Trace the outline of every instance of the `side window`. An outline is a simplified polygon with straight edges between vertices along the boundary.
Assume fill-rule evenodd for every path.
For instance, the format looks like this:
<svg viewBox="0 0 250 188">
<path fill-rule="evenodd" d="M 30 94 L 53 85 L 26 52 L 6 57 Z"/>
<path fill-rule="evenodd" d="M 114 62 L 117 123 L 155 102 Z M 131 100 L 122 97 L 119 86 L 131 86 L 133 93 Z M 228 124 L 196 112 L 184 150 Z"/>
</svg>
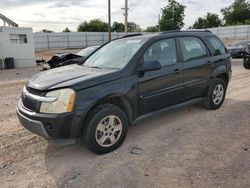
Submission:
<svg viewBox="0 0 250 188">
<path fill-rule="evenodd" d="M 215 56 L 222 55 L 226 54 L 225 46 L 224 45 L 221 41 L 214 37 L 208 37 L 209 42 L 210 42 L 214 49 L 215 50 L 213 55 Z"/>
<path fill-rule="evenodd" d="M 180 43 L 183 55 L 184 61 L 188 61 L 198 59 L 203 58 L 207 56 L 207 51 L 206 47 L 202 41 L 199 38 L 195 37 L 180 37 Z"/>
<path fill-rule="evenodd" d="M 157 42 L 150 46 L 148 50 L 145 52 L 144 57 L 144 61 L 157 60 L 161 63 L 162 66 L 175 64 L 177 63 L 177 59 L 176 44 L 174 39 L 172 38 L 168 39 L 165 39 Z"/>
</svg>

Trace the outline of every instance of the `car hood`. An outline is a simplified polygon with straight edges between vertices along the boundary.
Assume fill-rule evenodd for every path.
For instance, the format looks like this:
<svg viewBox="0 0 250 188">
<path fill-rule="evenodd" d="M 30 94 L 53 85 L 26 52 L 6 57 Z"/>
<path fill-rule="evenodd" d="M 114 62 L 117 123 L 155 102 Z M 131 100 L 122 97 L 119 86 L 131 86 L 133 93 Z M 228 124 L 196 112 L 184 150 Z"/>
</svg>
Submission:
<svg viewBox="0 0 250 188">
<path fill-rule="evenodd" d="M 96 85 L 98 85 L 102 83 L 107 82 L 120 78 L 120 71 L 114 70 L 108 70 L 92 68 L 87 67 L 79 65 L 68 65 L 70 66 L 66 66 L 42 72 L 36 75 L 26 83 L 27 86 L 38 90 L 49 90 L 59 88 L 68 87 L 72 87 L 77 90 L 82 89 Z"/>
<path fill-rule="evenodd" d="M 229 50 L 241 50 L 247 48 L 244 46 L 230 46 L 226 48 Z"/>
</svg>

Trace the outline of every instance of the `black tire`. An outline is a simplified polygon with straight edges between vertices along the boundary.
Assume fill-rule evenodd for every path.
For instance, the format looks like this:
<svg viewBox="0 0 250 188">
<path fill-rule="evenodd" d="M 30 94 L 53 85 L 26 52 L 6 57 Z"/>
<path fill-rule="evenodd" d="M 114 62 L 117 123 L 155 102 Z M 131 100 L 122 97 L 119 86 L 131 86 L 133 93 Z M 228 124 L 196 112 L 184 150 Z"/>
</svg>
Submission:
<svg viewBox="0 0 250 188">
<path fill-rule="evenodd" d="M 84 125 L 85 127 L 83 131 L 83 141 L 87 148 L 88 148 L 95 153 L 100 154 L 104 154 L 112 151 L 119 147 L 123 142 L 127 134 L 128 128 L 128 120 L 127 116 L 124 111 L 117 106 L 110 104 L 104 104 L 99 106 L 98 106 L 90 112 L 90 113 L 87 118 L 86 124 Z M 108 146 L 104 147 L 98 144 L 96 137 L 96 135 L 97 127 L 102 120 L 106 118 L 108 118 L 108 116 L 114 116 L 118 117 L 122 125 L 122 131 L 119 137 L 116 142 L 112 146 Z M 107 143 L 112 141 L 110 139 L 106 139 Z M 103 135 L 108 133 L 101 132 L 104 137 L 106 135 Z M 107 125 L 107 128 L 109 128 L 109 125 Z"/>
<path fill-rule="evenodd" d="M 224 101 L 226 93 L 227 87 L 227 86 L 224 80 L 223 80 L 219 78 L 216 78 L 212 80 L 209 87 L 208 92 L 203 102 L 204 106 L 208 109 L 213 110 L 217 109 L 221 107 Z M 223 94 L 222 98 L 220 102 L 216 104 L 213 100 L 214 98 L 214 93 L 213 95 L 215 88 L 219 85 L 221 85 L 222 86 L 224 91 Z"/>
<path fill-rule="evenodd" d="M 248 59 L 244 59 L 243 65 L 245 69 L 250 69 L 250 58 Z"/>
</svg>

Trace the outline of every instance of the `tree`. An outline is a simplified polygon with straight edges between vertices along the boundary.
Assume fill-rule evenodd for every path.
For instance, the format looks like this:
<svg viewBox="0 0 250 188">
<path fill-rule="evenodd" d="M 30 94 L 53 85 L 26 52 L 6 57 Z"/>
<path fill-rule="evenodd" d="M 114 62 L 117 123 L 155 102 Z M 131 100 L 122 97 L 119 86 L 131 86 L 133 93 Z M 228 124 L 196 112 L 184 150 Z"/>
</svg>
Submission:
<svg viewBox="0 0 250 188">
<path fill-rule="evenodd" d="M 199 17 L 195 22 L 196 23 L 194 23 L 192 28 L 195 29 L 199 29 L 210 28 L 222 26 L 222 21 L 217 14 L 209 13 L 207 13 L 207 15 L 203 17 Z"/>
<path fill-rule="evenodd" d="M 67 26 L 64 31 L 63 29 L 63 32 L 71 32 L 68 28 Z"/>
<path fill-rule="evenodd" d="M 141 32 L 142 30 L 139 25 L 133 22 L 128 22 L 128 32 Z"/>
<path fill-rule="evenodd" d="M 53 33 L 53 31 L 46 29 L 42 29 L 42 32 L 47 33 Z"/>
<path fill-rule="evenodd" d="M 77 30 L 79 31 L 77 32 L 108 32 L 108 24 L 104 22 L 99 19 L 94 19 L 89 21 L 85 21 L 79 25 Z"/>
<path fill-rule="evenodd" d="M 174 30 L 181 29 L 184 25 L 184 12 L 186 7 L 183 5 L 179 3 L 174 0 L 168 0 L 168 5 L 160 10 L 162 10 L 162 16 L 159 23 L 160 25 L 161 30 L 165 31 L 168 30 Z"/>
<path fill-rule="evenodd" d="M 115 22 L 114 21 L 111 28 L 112 32 L 124 32 L 124 29 L 125 27 L 123 23 Z"/>
<path fill-rule="evenodd" d="M 223 13 L 224 20 L 226 25 L 232 25 L 245 24 L 249 23 L 250 15 L 250 3 L 245 0 L 235 0 L 230 6 L 223 9 L 221 9 L 222 15 Z"/>
<path fill-rule="evenodd" d="M 155 26 L 150 26 L 148 27 L 143 31 L 148 32 L 158 32 L 159 30 L 159 26 L 157 25 Z"/>
</svg>

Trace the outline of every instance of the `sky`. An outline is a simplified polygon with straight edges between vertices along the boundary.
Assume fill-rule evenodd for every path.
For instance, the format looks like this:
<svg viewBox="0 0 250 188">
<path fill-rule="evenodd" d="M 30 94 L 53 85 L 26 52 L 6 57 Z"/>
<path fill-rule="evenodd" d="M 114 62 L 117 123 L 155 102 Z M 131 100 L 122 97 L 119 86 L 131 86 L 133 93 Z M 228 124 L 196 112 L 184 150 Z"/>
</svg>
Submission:
<svg viewBox="0 0 250 188">
<path fill-rule="evenodd" d="M 10 19 L 16 22 L 21 27 L 33 27 L 34 32 L 40 31 L 43 29 L 48 29 L 59 33 L 67 27 L 72 31 L 76 31 L 78 24 L 85 20 L 100 19 L 107 22 L 108 20 L 108 14 L 107 10 L 108 2 L 107 0 L 0 0 L 0 12 Z M 128 20 L 135 22 L 141 26 L 144 30 L 148 26 L 156 25 L 159 18 L 160 9 L 167 5 L 167 0 L 128 0 L 129 6 L 129 14 Z M 208 12 L 216 13 L 222 18 L 220 11 L 223 8 L 232 4 L 233 0 L 176 0 L 186 6 L 185 15 L 185 29 L 192 25 L 197 18 L 203 16 Z M 111 7 L 112 21 L 124 22 L 123 9 L 125 0 L 111 0 Z M 4 25 L 1 22 L 0 25 Z"/>
</svg>

